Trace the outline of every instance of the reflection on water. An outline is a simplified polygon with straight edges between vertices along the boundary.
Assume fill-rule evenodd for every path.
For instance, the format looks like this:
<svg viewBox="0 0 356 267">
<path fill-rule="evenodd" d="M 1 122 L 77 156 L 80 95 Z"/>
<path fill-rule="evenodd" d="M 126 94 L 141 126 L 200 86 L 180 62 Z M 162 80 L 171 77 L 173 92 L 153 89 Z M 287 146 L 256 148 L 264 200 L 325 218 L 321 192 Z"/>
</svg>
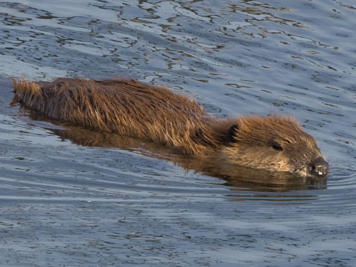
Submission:
<svg viewBox="0 0 356 267">
<path fill-rule="evenodd" d="M 347 0 L 333 1 L 313 0 L 309 1 L 277 0 L 259 1 L 203 0 L 199 1 L 133 0 L 114 1 L 82 0 L 74 1 L 0 0 L 0 204 L 0 266 L 55 265 L 81 266 L 120 265 L 195 266 L 350 266 L 356 261 L 355 246 L 356 138 L 355 134 L 356 70 L 355 46 L 356 4 Z M 331 167 L 327 184 L 280 186 L 288 184 L 288 179 L 273 178 L 277 185 L 251 184 L 250 173 L 241 175 L 249 170 L 239 170 L 240 179 L 209 177 L 215 173 L 196 160 L 186 159 L 154 145 L 110 135 L 90 133 L 81 129 L 66 130 L 44 121 L 33 121 L 8 105 L 13 97 L 11 81 L 3 77 L 23 75 L 30 80 L 48 80 L 55 77 L 78 76 L 102 79 L 118 76 L 137 78 L 142 81 L 170 87 L 174 91 L 196 98 L 208 112 L 220 117 L 254 114 L 286 114 L 295 116 L 318 142 Z M 262 180 L 269 175 L 261 174 L 254 179 Z"/>
</svg>

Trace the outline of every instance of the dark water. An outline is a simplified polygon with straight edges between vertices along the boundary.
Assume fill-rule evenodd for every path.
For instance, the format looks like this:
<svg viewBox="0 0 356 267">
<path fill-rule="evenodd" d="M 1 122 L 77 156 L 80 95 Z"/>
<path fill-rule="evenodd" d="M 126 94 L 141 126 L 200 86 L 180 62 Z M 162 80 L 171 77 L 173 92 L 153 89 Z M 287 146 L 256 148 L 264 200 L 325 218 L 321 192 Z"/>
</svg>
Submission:
<svg viewBox="0 0 356 267">
<path fill-rule="evenodd" d="M 356 42 L 356 3 L 350 0 L 284 1 L 92 1 L 0 1 L 0 266 L 106 266 L 110 265 L 207 266 L 355 266 L 356 262 Z M 221 117 L 251 114 L 286 114 L 295 116 L 317 140 L 331 167 L 327 184 L 321 187 L 272 188 L 236 183 L 184 169 L 179 165 L 146 152 L 146 144 L 116 148 L 78 145 L 59 134 L 63 129 L 48 122 L 31 120 L 16 107 L 9 107 L 13 95 L 10 76 L 21 76 L 36 80 L 49 80 L 58 76 L 106 78 L 119 76 L 136 78 L 146 82 L 169 86 L 173 90 L 196 98 L 209 112 Z"/>
</svg>

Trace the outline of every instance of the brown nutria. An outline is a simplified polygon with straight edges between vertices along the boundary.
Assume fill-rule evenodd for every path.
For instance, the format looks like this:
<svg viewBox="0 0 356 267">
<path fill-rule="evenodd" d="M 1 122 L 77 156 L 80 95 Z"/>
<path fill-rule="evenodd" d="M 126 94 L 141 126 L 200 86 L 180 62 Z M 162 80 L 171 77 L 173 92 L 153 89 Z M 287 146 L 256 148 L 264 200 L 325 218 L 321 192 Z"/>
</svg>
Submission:
<svg viewBox="0 0 356 267">
<path fill-rule="evenodd" d="M 241 166 L 272 171 L 293 173 L 299 176 L 325 177 L 328 171 L 328 164 L 319 149 L 315 141 L 293 118 L 276 116 L 260 117 L 256 116 L 244 117 L 233 119 L 221 119 L 208 115 L 200 105 L 185 96 L 175 94 L 166 88 L 151 86 L 138 81 L 121 79 L 100 81 L 79 79 L 62 78 L 49 82 L 32 82 L 21 79 L 14 81 L 14 90 L 19 102 L 27 108 L 44 115 L 48 118 L 100 131 L 116 133 L 123 136 L 128 136 L 146 140 L 173 148 L 183 154 L 195 155 L 200 158 L 209 158 L 222 164 Z"/>
</svg>

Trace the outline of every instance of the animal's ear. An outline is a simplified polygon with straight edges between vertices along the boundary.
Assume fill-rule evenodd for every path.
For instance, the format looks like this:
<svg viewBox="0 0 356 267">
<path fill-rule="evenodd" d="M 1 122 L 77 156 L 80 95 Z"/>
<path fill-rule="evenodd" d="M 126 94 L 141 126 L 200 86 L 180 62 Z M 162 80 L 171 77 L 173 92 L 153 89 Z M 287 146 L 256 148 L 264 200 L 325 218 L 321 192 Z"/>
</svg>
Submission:
<svg viewBox="0 0 356 267">
<path fill-rule="evenodd" d="M 227 141 L 230 143 L 235 143 L 237 142 L 236 138 L 238 133 L 239 128 L 238 124 L 234 124 L 228 129 L 227 136 Z"/>
</svg>

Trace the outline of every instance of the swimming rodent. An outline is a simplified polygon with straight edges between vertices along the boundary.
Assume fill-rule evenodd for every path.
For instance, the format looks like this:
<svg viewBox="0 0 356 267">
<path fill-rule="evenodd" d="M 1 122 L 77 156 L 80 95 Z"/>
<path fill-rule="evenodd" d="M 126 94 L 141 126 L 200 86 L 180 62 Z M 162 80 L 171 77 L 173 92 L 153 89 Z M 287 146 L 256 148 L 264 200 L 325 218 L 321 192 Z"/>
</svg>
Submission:
<svg viewBox="0 0 356 267">
<path fill-rule="evenodd" d="M 178 153 L 209 159 L 217 164 L 223 163 L 232 166 L 236 165 L 276 172 L 285 172 L 304 177 L 325 177 L 328 172 L 328 164 L 320 151 L 314 138 L 305 132 L 294 118 L 279 116 L 253 116 L 225 119 L 216 118 L 206 113 L 202 106 L 185 96 L 176 94 L 166 88 L 148 85 L 135 80 L 118 79 L 101 81 L 76 78 L 60 78 L 50 82 L 33 82 L 22 79 L 14 80 L 14 91 L 19 102 L 27 108 L 56 121 L 65 122 L 98 131 L 115 133 L 148 141 L 174 149 Z"/>
</svg>

